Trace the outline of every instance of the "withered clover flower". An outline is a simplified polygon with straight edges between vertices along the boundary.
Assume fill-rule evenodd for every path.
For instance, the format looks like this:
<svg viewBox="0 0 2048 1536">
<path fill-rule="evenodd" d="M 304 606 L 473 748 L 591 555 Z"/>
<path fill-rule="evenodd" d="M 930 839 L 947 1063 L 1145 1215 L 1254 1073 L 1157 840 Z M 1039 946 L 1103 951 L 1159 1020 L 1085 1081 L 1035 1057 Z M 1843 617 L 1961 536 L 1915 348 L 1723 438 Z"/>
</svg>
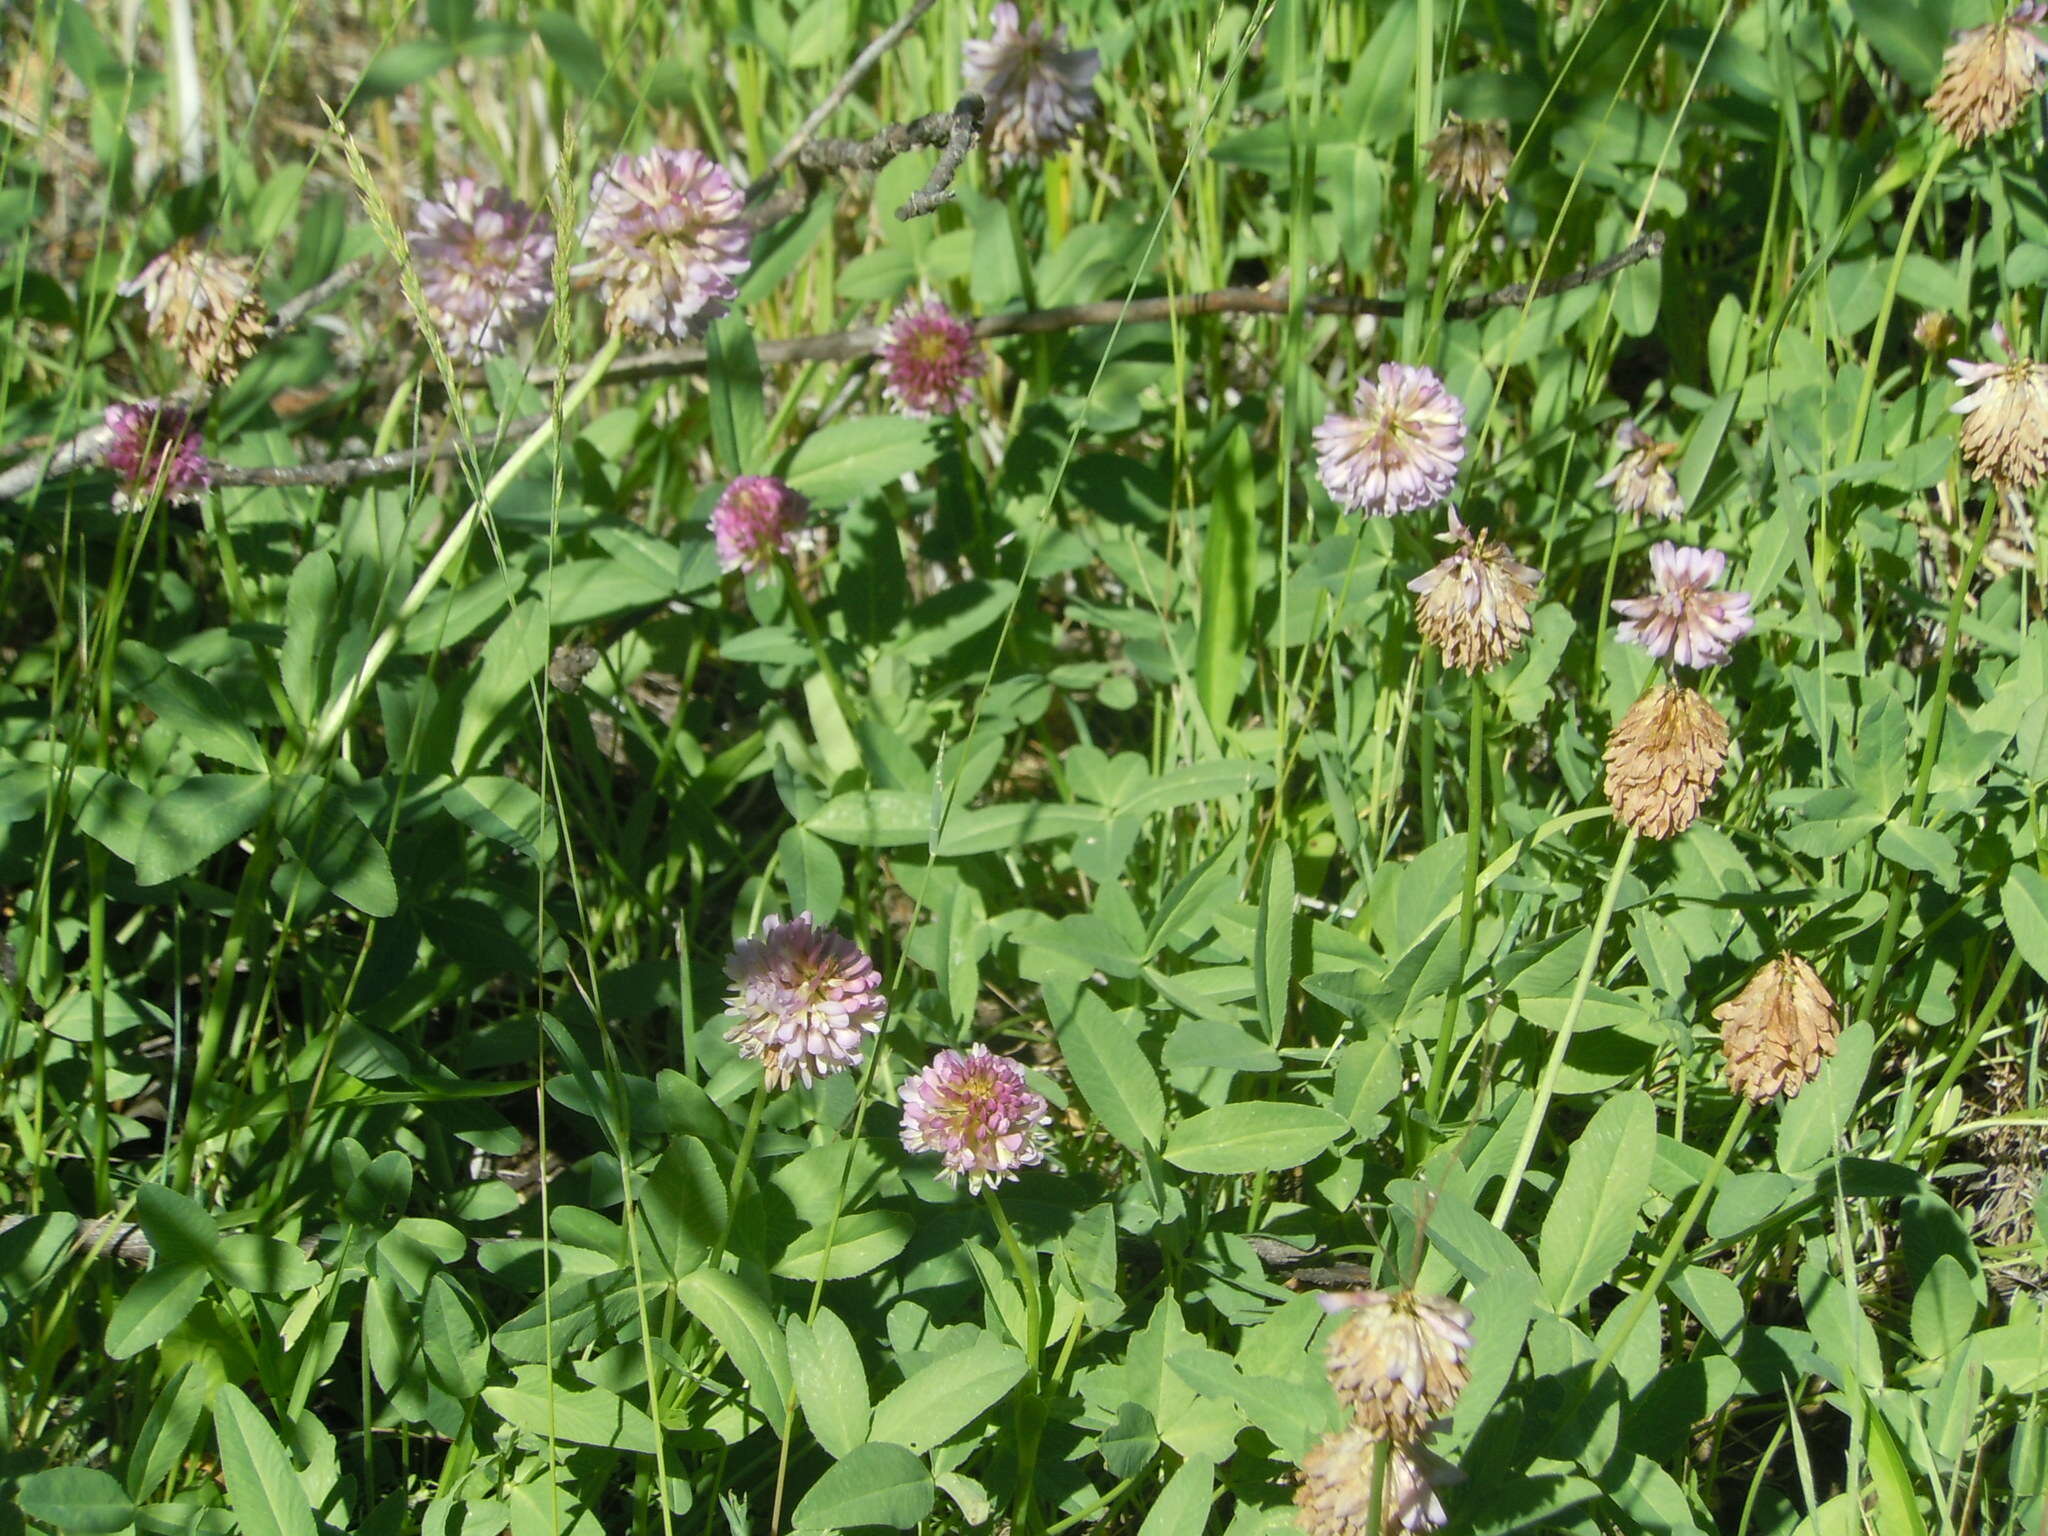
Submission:
<svg viewBox="0 0 2048 1536">
<path fill-rule="evenodd" d="M 2048 366 L 2026 358 L 2010 358 L 2005 363 L 1949 360 L 1949 368 L 1970 392 L 1949 409 L 1963 417 L 1960 448 L 1973 477 L 2021 488 L 2032 488 L 2048 475 Z M 2000 324 L 1991 333 L 2001 351 L 2008 351 L 2006 333 Z"/>
<path fill-rule="evenodd" d="M 1692 824 L 1715 787 L 1727 756 L 1730 736 L 1727 722 L 1698 691 L 1668 683 L 1659 685 L 1630 708 L 1612 731 L 1604 752 L 1605 789 L 1617 819 L 1641 835 L 1660 840 L 1676 836 Z"/>
<path fill-rule="evenodd" d="M 1391 516 L 1431 506 L 1448 496 L 1465 452 L 1465 409 L 1429 368 L 1389 361 L 1357 385 L 1352 416 L 1333 412 L 1314 430 L 1320 480 L 1338 505 L 1373 516 Z"/>
<path fill-rule="evenodd" d="M 1959 338 L 1959 329 L 1953 317 L 1941 310 L 1925 310 L 1918 316 L 1911 330 L 1912 340 L 1927 352 L 1938 354 L 1954 346 Z"/>
<path fill-rule="evenodd" d="M 408 242 L 430 317 L 442 336 L 451 359 L 473 364 L 505 352 L 513 336 L 545 315 L 552 296 L 551 269 L 557 247 L 549 218 L 499 187 L 486 187 L 464 175 L 443 186 L 439 198 L 420 201 Z"/>
<path fill-rule="evenodd" d="M 103 422 L 111 437 L 105 450 L 105 462 L 119 480 L 111 501 L 118 511 L 134 510 L 160 497 L 169 504 L 192 504 L 211 480 L 198 426 L 184 406 L 154 401 L 133 404 L 115 404 L 106 408 Z"/>
<path fill-rule="evenodd" d="M 1440 651 L 1445 665 L 1473 674 L 1494 668 L 1518 652 L 1531 629 L 1529 609 L 1543 574 L 1518 561 L 1484 531 L 1472 533 L 1452 509 L 1448 529 L 1439 539 L 1458 546 L 1451 554 L 1407 585 L 1416 595 L 1417 629 Z"/>
<path fill-rule="evenodd" d="M 741 476 L 732 481 L 720 496 L 709 521 L 722 571 L 771 574 L 777 558 L 794 556 L 809 509 L 809 501 L 778 478 L 767 476 Z"/>
<path fill-rule="evenodd" d="M 1505 184 L 1511 160 L 1503 122 L 1468 122 L 1451 112 L 1428 146 L 1426 173 L 1441 189 L 1445 197 L 1481 206 L 1506 197 Z"/>
<path fill-rule="evenodd" d="M 1925 106 L 1939 124 L 1966 149 L 1980 138 L 1999 135 L 2015 123 L 2028 100 L 2043 88 L 2043 61 L 2048 58 L 2048 44 L 2032 30 L 2048 18 L 2048 0 L 2022 0 L 1998 23 L 1958 31 L 1944 55 L 1941 77 Z"/>
<path fill-rule="evenodd" d="M 163 252 L 117 290 L 121 295 L 142 297 L 152 331 L 163 344 L 179 353 L 192 374 L 209 385 L 223 385 L 234 378 L 244 360 L 254 355 L 269 325 L 268 311 L 256 289 L 250 265 L 242 259 L 216 256 L 185 238 Z"/>
<path fill-rule="evenodd" d="M 1615 435 L 1624 455 L 1619 462 L 1595 483 L 1599 488 L 1611 488 L 1615 507 L 1639 522 L 1645 512 L 1667 521 L 1679 519 L 1686 509 L 1668 460 L 1679 452 L 1679 444 L 1655 441 L 1633 420 L 1625 420 Z"/>
<path fill-rule="evenodd" d="M 1049 1139 L 1044 1127 L 1051 1121 L 1045 1098 L 1029 1088 L 1017 1063 L 978 1044 L 965 1053 L 942 1050 L 925 1070 L 902 1084 L 902 1145 L 911 1153 L 936 1152 L 942 1157 L 941 1179 L 952 1185 L 964 1175 L 971 1194 L 1018 1178 L 1020 1169 L 1042 1163 Z"/>
<path fill-rule="evenodd" d="M 764 920 L 760 937 L 740 941 L 725 968 L 731 985 L 726 1011 L 738 1021 L 724 1034 L 744 1058 L 761 1060 L 768 1088 L 781 1090 L 797 1080 L 807 1087 L 819 1079 L 860 1065 L 864 1037 L 878 1034 L 888 1011 L 881 978 L 868 954 L 832 929 L 817 927 L 808 911 L 785 922 L 772 916 Z"/>
<path fill-rule="evenodd" d="M 991 37 L 963 42 L 963 85 L 985 98 L 984 141 L 995 163 L 1037 162 L 1065 147 L 1099 108 L 1092 85 L 1101 65 L 1096 49 L 1068 50 L 1064 25 L 1048 30 L 1041 19 L 1021 28 L 1018 5 L 1002 0 L 990 10 Z"/>
<path fill-rule="evenodd" d="M 1730 1088 L 1761 1104 L 1781 1093 L 1793 1098 L 1819 1072 L 1823 1059 L 1835 1053 L 1839 1028 L 1833 998 L 1810 963 L 1796 954 L 1784 953 L 1763 964 L 1735 998 L 1713 1010 L 1722 1027 L 1722 1046 Z"/>
<path fill-rule="evenodd" d="M 621 154 L 592 178 L 592 210 L 582 235 L 588 260 L 580 270 L 595 275 L 607 303 L 607 322 L 613 330 L 635 330 L 678 341 L 693 337 L 726 312 L 738 293 L 737 280 L 749 267 L 752 230 L 744 219 L 744 192 L 727 171 L 695 149 L 657 147 L 639 155 Z"/>
<path fill-rule="evenodd" d="M 920 418 L 963 411 L 973 400 L 973 381 L 986 371 L 986 358 L 970 324 L 936 301 L 900 307 L 883 328 L 878 351 L 885 396 L 907 415 Z"/>
<path fill-rule="evenodd" d="M 1626 621 L 1617 627 L 1616 639 L 1641 646 L 1656 657 L 1669 657 L 1676 665 L 1697 669 L 1723 665 L 1729 660 L 1733 647 L 1754 628 L 1750 593 L 1710 590 L 1726 574 L 1727 556 L 1720 550 L 1681 547 L 1670 541 L 1660 541 L 1650 551 L 1653 591 L 1641 597 L 1614 601 L 1613 607 Z"/>
<path fill-rule="evenodd" d="M 1402 1443 L 1420 1440 L 1434 1420 L 1447 1416 L 1468 1379 L 1466 1357 L 1471 1347 L 1472 1312 L 1449 1298 L 1406 1291 L 1358 1290 L 1318 1294 L 1319 1304 L 1344 1318 L 1327 1348 L 1327 1370 L 1335 1393 L 1369 1435 Z"/>
<path fill-rule="evenodd" d="M 1381 1442 L 1360 1425 L 1327 1435 L 1303 1458 L 1296 1495 L 1297 1523 L 1306 1536 L 1384 1536 L 1431 1531 L 1444 1526 L 1447 1516 L 1436 1491 L 1437 1485 L 1457 1480 L 1455 1473 L 1417 1446 L 1386 1444 L 1386 1469 L 1380 1476 L 1380 1509 L 1374 1509 L 1375 1462 Z"/>
</svg>

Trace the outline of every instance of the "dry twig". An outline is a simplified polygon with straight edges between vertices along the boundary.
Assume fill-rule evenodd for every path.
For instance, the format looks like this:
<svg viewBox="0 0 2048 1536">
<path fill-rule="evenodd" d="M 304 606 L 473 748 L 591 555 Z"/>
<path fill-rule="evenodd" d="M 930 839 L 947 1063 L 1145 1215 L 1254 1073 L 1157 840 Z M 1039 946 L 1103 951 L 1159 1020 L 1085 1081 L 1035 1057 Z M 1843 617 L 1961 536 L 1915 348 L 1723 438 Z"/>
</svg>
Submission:
<svg viewBox="0 0 2048 1536">
<path fill-rule="evenodd" d="M 1226 313 L 1284 315 L 1291 309 L 1285 289 L 1237 288 L 1125 302 L 1117 300 L 981 317 L 973 326 L 980 338 L 1047 333 L 1098 325 L 1134 325 Z M 483 447 L 473 441 L 450 439 L 389 453 L 294 466 L 260 467 L 216 466 L 214 482 L 225 485 L 337 485 L 388 474 L 403 473 Z M 1448 311 L 1463 318 L 1562 294 L 1599 281 L 1662 252 L 1663 235 L 1652 232 L 1604 260 L 1539 284 L 1519 283 L 1457 300 Z M 758 342 L 757 355 L 763 366 L 856 359 L 872 355 L 880 341 L 880 328 L 870 326 L 811 336 Z M 709 364 L 706 347 L 690 343 L 623 357 L 608 369 L 606 383 L 623 383 L 702 373 Z M 1312 295 L 1302 305 L 1315 314 L 1395 316 L 1402 311 L 1400 299 Z M 493 439 L 515 444 L 549 418 L 542 412 L 491 428 Z M 533 382 L 544 389 L 574 378 L 569 370 L 547 370 L 534 375 Z"/>
</svg>

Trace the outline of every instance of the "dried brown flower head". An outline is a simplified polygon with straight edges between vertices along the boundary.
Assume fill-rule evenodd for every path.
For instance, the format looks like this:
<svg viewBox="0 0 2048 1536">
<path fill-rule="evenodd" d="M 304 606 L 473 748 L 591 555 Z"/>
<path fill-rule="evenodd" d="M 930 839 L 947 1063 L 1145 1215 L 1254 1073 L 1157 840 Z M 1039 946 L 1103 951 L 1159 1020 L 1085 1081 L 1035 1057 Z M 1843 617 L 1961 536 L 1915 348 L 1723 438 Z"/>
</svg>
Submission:
<svg viewBox="0 0 2048 1536">
<path fill-rule="evenodd" d="M 1782 1092 L 1792 1098 L 1816 1075 L 1824 1058 L 1834 1054 L 1839 1029 L 1833 999 L 1808 961 L 1788 952 L 1765 962 L 1735 998 L 1713 1010 L 1722 1027 L 1722 1044 L 1730 1087 L 1761 1104 Z"/>
<path fill-rule="evenodd" d="M 1453 112 L 1428 146 L 1427 175 L 1439 185 L 1445 198 L 1467 201 L 1480 206 L 1506 197 L 1505 183 L 1511 160 L 1503 122 L 1466 122 Z"/>
<path fill-rule="evenodd" d="M 2048 365 L 2024 357 L 2001 363 L 1952 359 L 1947 366 L 1970 392 L 1949 409 L 1964 417 L 1959 445 L 1972 476 L 2029 489 L 2048 477 Z M 2003 346 L 2002 327 L 1993 332 Z"/>
<path fill-rule="evenodd" d="M 1640 699 L 1619 721 L 1607 742 L 1605 787 L 1617 819 L 1643 836 L 1664 840 L 1683 832 L 1695 819 L 1716 784 L 1727 755 L 1729 732 L 1727 722 L 1698 691 L 1665 682 Z"/>
<path fill-rule="evenodd" d="M 1485 533 L 1468 530 L 1454 510 L 1449 513 L 1449 529 L 1439 539 L 1458 546 L 1453 553 L 1408 584 L 1416 596 L 1417 629 L 1441 652 L 1445 665 L 1471 673 L 1487 671 L 1509 659 L 1520 649 L 1531 629 L 1529 609 L 1542 573 L 1513 559 L 1505 547 Z"/>
<path fill-rule="evenodd" d="M 1911 334 L 1915 343 L 1930 353 L 1941 353 L 1954 346 L 1959 338 L 1959 329 L 1953 318 L 1944 311 L 1929 310 L 1921 313 L 1913 326 Z"/>
<path fill-rule="evenodd" d="M 142 296 L 152 332 L 167 346 L 181 353 L 189 370 L 204 383 L 222 385 L 236 376 L 242 361 L 256 353 L 270 319 L 246 262 L 205 252 L 187 238 L 160 254 L 119 290 L 125 296 Z"/>
<path fill-rule="evenodd" d="M 1318 1299 L 1327 1311 L 1346 1313 L 1327 1350 L 1327 1370 L 1335 1393 L 1369 1435 L 1404 1443 L 1420 1440 L 1432 1421 L 1448 1414 L 1469 1377 L 1465 1359 L 1471 1345 L 1472 1312 L 1449 1298 L 1406 1291 L 1361 1290 L 1321 1294 Z"/>
<path fill-rule="evenodd" d="M 1358 1426 L 1326 1436 L 1303 1459 L 1296 1496 L 1298 1526 L 1309 1536 L 1390 1536 L 1434 1530 L 1444 1525 L 1447 1515 L 1435 1492 L 1435 1484 L 1459 1480 L 1455 1472 L 1417 1448 L 1388 1445 L 1385 1470 L 1381 1477 L 1380 1519 L 1373 1519 L 1375 1460 L 1380 1442 Z"/>
<path fill-rule="evenodd" d="M 2048 5 L 2041 0 L 2025 0 L 1998 23 L 1959 31 L 1944 54 L 1942 74 L 1926 107 L 1940 125 L 1966 149 L 1978 139 L 2002 133 L 2016 122 L 2028 99 L 2041 89 L 2048 46 L 2031 29 L 2048 16 Z"/>
</svg>

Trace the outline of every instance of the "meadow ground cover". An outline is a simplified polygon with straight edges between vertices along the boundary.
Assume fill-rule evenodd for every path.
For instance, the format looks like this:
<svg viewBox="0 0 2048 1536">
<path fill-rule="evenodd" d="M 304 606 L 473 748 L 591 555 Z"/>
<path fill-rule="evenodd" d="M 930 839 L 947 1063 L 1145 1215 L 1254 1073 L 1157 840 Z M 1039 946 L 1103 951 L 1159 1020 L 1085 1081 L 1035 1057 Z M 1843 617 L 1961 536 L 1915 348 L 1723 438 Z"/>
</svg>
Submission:
<svg viewBox="0 0 2048 1536">
<path fill-rule="evenodd" d="M 2019 1536 L 2048 1524 L 2048 1056 L 2048 652 L 2033 505 L 2048 470 L 2048 194 L 2043 187 L 2048 5 L 1955 0 L 1308 0 L 956 5 L 927 0 L 19 2 L 0 16 L 0 1173 L 0 1531 L 224 1535 L 950 1532 L 1371 1536 L 1400 1531 Z"/>
</svg>

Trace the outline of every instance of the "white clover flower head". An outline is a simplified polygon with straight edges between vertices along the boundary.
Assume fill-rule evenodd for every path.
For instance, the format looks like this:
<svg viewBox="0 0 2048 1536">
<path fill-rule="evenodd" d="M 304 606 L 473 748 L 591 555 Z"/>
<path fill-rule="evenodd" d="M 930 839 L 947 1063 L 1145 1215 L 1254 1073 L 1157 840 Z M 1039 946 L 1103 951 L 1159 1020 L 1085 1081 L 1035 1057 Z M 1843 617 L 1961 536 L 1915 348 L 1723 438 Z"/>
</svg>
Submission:
<svg viewBox="0 0 2048 1536">
<path fill-rule="evenodd" d="M 608 324 L 615 330 L 629 330 L 678 341 L 695 337 L 729 309 L 738 292 L 737 280 L 749 269 L 752 232 L 744 217 L 744 191 L 727 171 L 694 148 L 655 148 L 638 155 L 621 154 L 593 177 L 591 212 L 582 236 L 588 261 L 578 270 L 595 276 L 606 299 Z"/>
<path fill-rule="evenodd" d="M 1314 430 L 1320 480 L 1339 506 L 1371 516 L 1391 516 L 1432 506 L 1449 496 L 1466 449 L 1465 409 L 1430 368 L 1395 362 L 1386 362 L 1371 376 L 1358 381 L 1352 415 L 1333 413 Z"/>
<path fill-rule="evenodd" d="M 1721 666 L 1729 660 L 1733 646 L 1750 633 L 1754 625 L 1750 593 L 1711 590 L 1726 574 L 1727 556 L 1720 550 L 1682 547 L 1663 540 L 1651 548 L 1652 590 L 1641 597 L 1614 601 L 1614 610 L 1626 620 L 1616 629 L 1616 639 L 1639 645 L 1658 658 L 1668 657 L 1677 665 L 1696 669 Z"/>
<path fill-rule="evenodd" d="M 1096 49 L 1068 50 L 1065 26 L 1048 29 L 1039 18 L 1021 26 L 1018 5 L 1003 0 L 991 9 L 992 35 L 986 39 L 968 39 L 963 45 L 963 84 L 985 98 L 984 142 L 997 165 L 1039 161 L 1070 143 L 1099 108 L 1092 86 L 1101 64 Z"/>
<path fill-rule="evenodd" d="M 761 1060 L 769 1088 L 782 1090 L 797 1080 L 807 1087 L 822 1078 L 860 1065 L 864 1038 L 878 1034 L 888 1011 L 881 978 L 869 955 L 832 929 L 817 927 L 808 911 L 786 922 L 773 915 L 765 920 L 759 937 L 740 941 L 725 968 L 731 984 L 726 1012 L 738 1021 L 724 1034 L 744 1058 Z"/>
<path fill-rule="evenodd" d="M 965 1176 L 971 1194 L 1017 1179 L 1020 1170 L 1043 1162 L 1049 1139 L 1044 1127 L 1051 1122 L 1046 1100 L 1030 1088 L 1016 1063 L 978 1044 L 966 1052 L 942 1050 L 924 1071 L 907 1079 L 901 1087 L 902 1143 L 910 1153 L 937 1152 L 942 1159 L 941 1178 L 951 1184 Z"/>
<path fill-rule="evenodd" d="M 422 200 L 415 209 L 409 247 L 429 313 L 453 361 L 473 364 L 505 352 L 513 336 L 545 315 L 552 298 L 551 270 L 557 246 L 548 218 L 501 187 L 487 187 L 464 175 L 442 186 L 438 198 Z"/>
</svg>

